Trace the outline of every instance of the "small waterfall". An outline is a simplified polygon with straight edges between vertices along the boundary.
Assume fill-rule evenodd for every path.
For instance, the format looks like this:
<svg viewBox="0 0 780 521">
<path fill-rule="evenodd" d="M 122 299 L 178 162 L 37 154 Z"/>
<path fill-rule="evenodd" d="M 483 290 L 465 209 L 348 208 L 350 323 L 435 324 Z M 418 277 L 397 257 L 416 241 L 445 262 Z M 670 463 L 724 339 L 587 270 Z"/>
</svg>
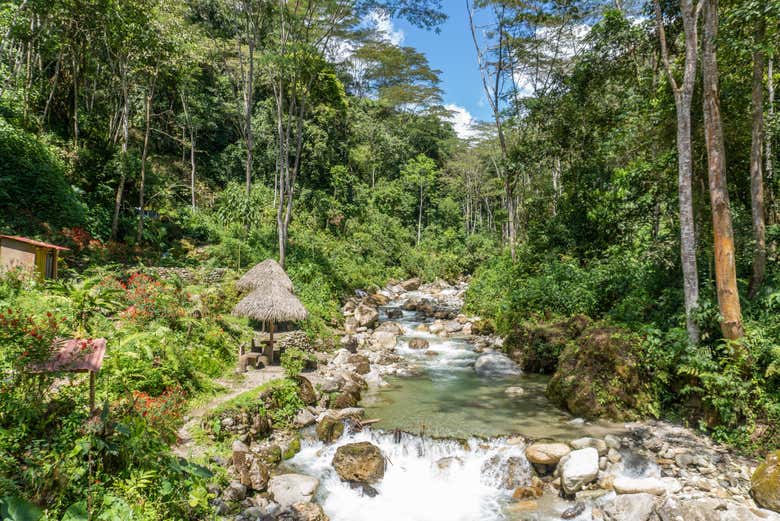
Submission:
<svg viewBox="0 0 780 521">
<path fill-rule="evenodd" d="M 530 481 L 530 467 L 523 454 L 525 446 L 521 444 L 509 444 L 504 440 L 442 440 L 402 433 L 399 441 L 395 433 L 366 430 L 356 433 L 346 434 L 333 445 L 325 445 L 313 440 L 305 441 L 299 454 L 289 462 L 299 471 L 320 478 L 321 503 L 333 521 L 360 521 L 369 519 L 373 521 L 488 521 L 505 519 L 501 508 L 507 502 L 516 486 L 527 485 Z M 330 464 L 338 446 L 367 440 L 379 447 L 387 459 L 386 476 L 374 487 L 379 494 L 372 498 L 341 480 Z"/>
</svg>

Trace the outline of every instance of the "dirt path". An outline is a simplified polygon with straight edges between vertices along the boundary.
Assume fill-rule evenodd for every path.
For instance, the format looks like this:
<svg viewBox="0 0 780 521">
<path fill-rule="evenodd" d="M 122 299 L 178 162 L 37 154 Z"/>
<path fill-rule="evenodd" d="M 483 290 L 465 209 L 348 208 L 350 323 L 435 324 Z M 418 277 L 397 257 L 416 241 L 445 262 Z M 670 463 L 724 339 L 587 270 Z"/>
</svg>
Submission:
<svg viewBox="0 0 780 521">
<path fill-rule="evenodd" d="M 225 388 L 226 392 L 216 397 L 207 403 L 190 411 L 185 418 L 185 424 L 178 430 L 178 443 L 172 447 L 172 451 L 175 455 L 190 459 L 203 455 L 204 448 L 198 445 L 192 438 L 191 430 L 198 425 L 202 418 L 211 410 L 243 393 L 256 388 L 270 381 L 284 376 L 284 369 L 279 366 L 271 366 L 256 370 L 250 369 L 240 381 L 221 379 L 216 379 L 215 383 Z"/>
</svg>

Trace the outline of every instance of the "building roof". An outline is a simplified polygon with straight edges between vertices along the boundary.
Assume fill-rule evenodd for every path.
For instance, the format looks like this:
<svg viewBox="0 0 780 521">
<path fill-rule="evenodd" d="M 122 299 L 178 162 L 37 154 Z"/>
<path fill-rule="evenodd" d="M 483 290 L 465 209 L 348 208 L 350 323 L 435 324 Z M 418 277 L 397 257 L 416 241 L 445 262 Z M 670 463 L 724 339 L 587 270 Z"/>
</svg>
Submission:
<svg viewBox="0 0 780 521">
<path fill-rule="evenodd" d="M 308 313 L 298 298 L 284 287 L 278 284 L 269 284 L 253 291 L 239 302 L 233 310 L 233 314 L 261 321 L 269 321 L 273 323 L 303 320 L 307 317 Z"/>
<path fill-rule="evenodd" d="M 239 290 L 248 292 L 265 287 L 270 284 L 279 285 L 288 291 L 293 292 L 293 284 L 288 276 L 279 264 L 274 259 L 268 259 L 253 267 L 242 277 L 237 281 L 236 286 Z"/>
<path fill-rule="evenodd" d="M 57 351 L 47 363 L 32 368 L 32 372 L 43 373 L 68 372 L 98 372 L 102 366 L 106 348 L 106 339 L 71 339 L 59 341 Z"/>
<path fill-rule="evenodd" d="M 24 237 L 19 236 L 3 235 L 0 234 L 0 238 L 12 240 L 29 244 L 39 247 L 58 250 L 62 251 L 65 250 L 69 250 L 69 248 L 39 241 L 32 239 Z"/>
</svg>

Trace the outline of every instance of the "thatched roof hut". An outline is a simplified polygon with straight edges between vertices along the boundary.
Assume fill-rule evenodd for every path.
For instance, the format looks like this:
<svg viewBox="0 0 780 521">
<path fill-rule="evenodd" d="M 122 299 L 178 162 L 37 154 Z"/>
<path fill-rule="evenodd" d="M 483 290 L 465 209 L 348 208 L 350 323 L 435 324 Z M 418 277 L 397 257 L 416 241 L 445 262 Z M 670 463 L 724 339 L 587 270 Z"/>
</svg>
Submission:
<svg viewBox="0 0 780 521">
<path fill-rule="evenodd" d="M 272 259 L 268 259 L 253 267 L 243 276 L 237 281 L 236 286 L 241 292 L 247 292 L 273 285 L 280 286 L 290 292 L 294 291 L 292 282 L 283 269 L 277 262 Z"/>
<path fill-rule="evenodd" d="M 305 308 L 295 295 L 284 287 L 278 284 L 271 283 L 254 290 L 237 304 L 233 310 L 233 314 L 250 318 L 255 320 L 274 323 L 304 320 L 308 314 Z"/>
</svg>

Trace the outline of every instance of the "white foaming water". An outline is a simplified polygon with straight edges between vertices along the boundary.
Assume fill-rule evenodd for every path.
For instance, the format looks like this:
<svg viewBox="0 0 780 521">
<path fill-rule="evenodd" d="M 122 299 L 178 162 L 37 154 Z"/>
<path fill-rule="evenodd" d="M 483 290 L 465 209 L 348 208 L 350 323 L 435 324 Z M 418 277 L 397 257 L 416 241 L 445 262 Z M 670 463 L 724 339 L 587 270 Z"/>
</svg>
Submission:
<svg viewBox="0 0 780 521">
<path fill-rule="evenodd" d="M 395 443 L 393 434 L 367 430 L 353 434 L 346 434 L 332 446 L 313 441 L 305 441 L 301 450 L 289 463 L 299 471 L 320 479 L 320 503 L 332 521 L 490 521 L 503 519 L 502 506 L 509 498 L 512 491 L 504 488 L 505 464 L 510 457 L 519 465 L 529 468 L 523 454 L 524 446 L 507 444 L 504 440 L 470 440 L 467 448 L 457 441 L 447 440 L 435 440 L 403 434 L 400 443 Z M 379 447 L 387 459 L 385 477 L 373 486 L 380 493 L 373 498 L 341 481 L 331 464 L 334 454 L 340 445 L 368 440 Z M 440 465 L 442 458 L 449 458 Z"/>
</svg>

